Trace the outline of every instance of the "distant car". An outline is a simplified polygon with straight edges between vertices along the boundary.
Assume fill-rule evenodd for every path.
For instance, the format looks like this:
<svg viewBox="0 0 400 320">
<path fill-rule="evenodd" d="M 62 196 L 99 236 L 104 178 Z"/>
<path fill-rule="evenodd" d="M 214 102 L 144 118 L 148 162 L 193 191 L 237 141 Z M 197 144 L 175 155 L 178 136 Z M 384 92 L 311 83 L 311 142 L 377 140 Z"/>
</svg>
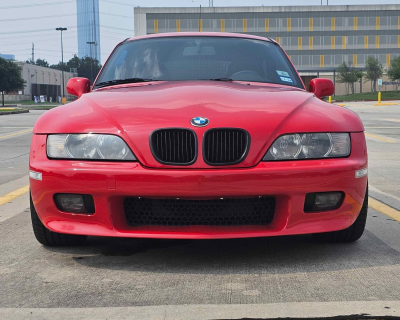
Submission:
<svg viewBox="0 0 400 320">
<path fill-rule="evenodd" d="M 308 92 L 289 58 L 275 40 L 255 36 L 224 33 L 170 33 L 131 38 L 118 44 L 91 87 L 87 78 L 72 78 L 66 87 L 70 94 L 79 97 L 76 101 L 43 113 L 35 125 L 30 154 L 31 215 L 34 233 L 40 243 L 50 246 L 82 244 L 88 236 L 187 239 L 237 238 L 309 234 L 322 241 L 348 242 L 357 240 L 364 231 L 367 213 L 367 154 L 363 124 L 357 115 L 345 108 L 326 103 L 320 99 L 334 93 L 333 83 L 326 79 L 312 79 Z"/>
</svg>

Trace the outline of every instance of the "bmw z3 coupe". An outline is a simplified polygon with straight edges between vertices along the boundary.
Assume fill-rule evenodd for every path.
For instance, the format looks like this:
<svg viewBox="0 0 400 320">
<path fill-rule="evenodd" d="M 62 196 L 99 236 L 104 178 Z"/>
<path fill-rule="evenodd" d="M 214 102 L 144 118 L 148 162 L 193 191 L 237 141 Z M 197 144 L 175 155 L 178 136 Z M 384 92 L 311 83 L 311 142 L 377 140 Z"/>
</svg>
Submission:
<svg viewBox="0 0 400 320">
<path fill-rule="evenodd" d="M 77 96 L 77 100 L 44 113 L 35 124 L 30 153 L 31 216 L 34 233 L 40 244 L 51 246 L 80 245 L 90 236 L 184 239 L 240 238 L 308 234 L 321 241 L 350 242 L 359 239 L 364 231 L 367 214 L 367 154 L 363 123 L 356 114 L 345 108 L 326 103 L 321 98 L 332 95 L 335 89 L 331 80 L 318 78 L 311 81 L 308 91 L 286 53 L 275 40 L 255 36 L 224 33 L 169 33 L 130 38 L 117 45 L 92 85 L 84 78 L 71 78 L 66 86 L 69 94 Z"/>
</svg>

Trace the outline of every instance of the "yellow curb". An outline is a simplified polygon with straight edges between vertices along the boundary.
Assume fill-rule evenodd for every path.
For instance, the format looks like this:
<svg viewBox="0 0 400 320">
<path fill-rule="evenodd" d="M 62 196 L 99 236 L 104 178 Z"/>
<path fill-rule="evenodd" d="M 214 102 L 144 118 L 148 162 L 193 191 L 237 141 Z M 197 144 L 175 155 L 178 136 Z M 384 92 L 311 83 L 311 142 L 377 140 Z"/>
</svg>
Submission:
<svg viewBox="0 0 400 320">
<path fill-rule="evenodd" d="M 398 103 L 376 103 L 373 105 L 377 106 L 390 105 L 398 105 Z"/>
<path fill-rule="evenodd" d="M 28 192 L 29 192 L 29 185 L 26 185 L 26 186 L 11 192 L 5 195 L 0 197 L 0 206 L 5 204 L 22 195 Z"/>
<path fill-rule="evenodd" d="M 370 197 L 368 198 L 369 206 L 370 207 L 382 213 L 399 222 L 400 222 L 400 211 L 397 210 L 385 204 Z"/>
</svg>

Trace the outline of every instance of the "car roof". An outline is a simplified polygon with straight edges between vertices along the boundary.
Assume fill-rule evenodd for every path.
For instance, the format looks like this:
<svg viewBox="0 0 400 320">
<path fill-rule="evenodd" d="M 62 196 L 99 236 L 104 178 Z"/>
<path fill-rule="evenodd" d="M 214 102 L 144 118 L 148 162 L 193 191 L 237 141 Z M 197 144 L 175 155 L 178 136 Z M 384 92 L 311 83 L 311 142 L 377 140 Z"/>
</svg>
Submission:
<svg viewBox="0 0 400 320">
<path fill-rule="evenodd" d="M 269 38 L 262 37 L 248 34 L 233 33 L 219 32 L 173 32 L 169 33 L 161 33 L 146 35 L 136 37 L 132 37 L 125 40 L 128 41 L 132 41 L 150 38 L 176 37 L 185 36 L 192 36 L 225 37 L 229 37 L 251 39 L 267 41 L 269 41 L 277 44 L 277 42 Z"/>
</svg>

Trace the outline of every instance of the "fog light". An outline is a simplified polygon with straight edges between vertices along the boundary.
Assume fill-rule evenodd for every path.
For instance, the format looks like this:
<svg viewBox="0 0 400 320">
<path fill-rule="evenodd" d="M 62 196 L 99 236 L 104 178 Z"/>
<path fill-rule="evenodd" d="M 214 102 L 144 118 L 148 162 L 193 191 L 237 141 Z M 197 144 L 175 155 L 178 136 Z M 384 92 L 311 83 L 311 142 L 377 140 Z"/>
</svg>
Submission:
<svg viewBox="0 0 400 320">
<path fill-rule="evenodd" d="M 30 178 L 35 180 L 42 181 L 42 173 L 38 172 L 37 172 L 30 170 L 29 172 L 29 176 Z"/>
<path fill-rule="evenodd" d="M 366 176 L 368 173 L 368 169 L 366 168 L 363 169 L 355 171 L 355 176 L 356 178 L 360 178 Z"/>
<path fill-rule="evenodd" d="M 314 212 L 323 211 L 334 210 L 340 207 L 343 201 L 344 197 L 344 192 L 325 192 L 323 193 L 310 193 L 306 195 L 305 203 L 304 208 L 304 212 Z"/>
<path fill-rule="evenodd" d="M 72 213 L 85 213 L 89 214 L 94 213 L 94 203 L 92 195 L 72 194 L 55 194 L 54 198 L 57 208 L 61 211 Z"/>
</svg>

